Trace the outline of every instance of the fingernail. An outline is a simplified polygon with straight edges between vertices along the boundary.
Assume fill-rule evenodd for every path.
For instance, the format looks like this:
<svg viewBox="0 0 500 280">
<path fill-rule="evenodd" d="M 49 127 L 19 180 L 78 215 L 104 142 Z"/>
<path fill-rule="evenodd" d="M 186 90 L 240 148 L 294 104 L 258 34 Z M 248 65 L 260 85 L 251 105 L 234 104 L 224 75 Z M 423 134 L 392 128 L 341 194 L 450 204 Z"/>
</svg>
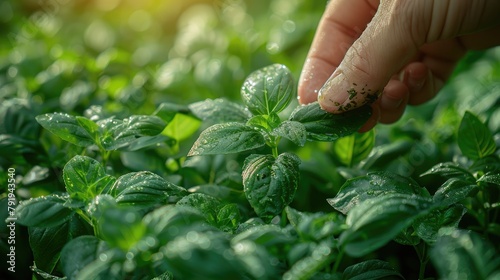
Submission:
<svg viewBox="0 0 500 280">
<path fill-rule="evenodd" d="M 319 91 L 318 100 L 321 107 L 325 110 L 334 113 L 338 113 L 350 110 L 358 107 L 364 104 L 368 103 L 370 104 L 376 101 L 379 95 L 379 91 L 368 88 L 367 84 L 359 84 L 348 81 L 342 71 L 338 68 Z"/>
<path fill-rule="evenodd" d="M 403 100 L 401 99 L 394 99 L 383 95 L 381 98 L 380 103 L 380 105 L 382 108 L 387 110 L 394 109 L 398 108 L 401 104 Z"/>
<path fill-rule="evenodd" d="M 426 76 L 415 77 L 415 75 L 411 75 L 415 73 L 412 73 L 410 72 L 408 76 L 408 85 L 410 88 L 411 92 L 420 92 L 424 85 L 426 80 Z"/>
<path fill-rule="evenodd" d="M 332 75 L 326 82 L 319 91 L 318 96 L 318 101 L 322 108 L 328 111 L 332 112 L 339 111 L 341 105 L 345 103 L 349 97 L 349 95 L 347 91 L 349 87 L 348 83 L 345 79 L 345 77 L 340 69 L 337 69 Z"/>
</svg>

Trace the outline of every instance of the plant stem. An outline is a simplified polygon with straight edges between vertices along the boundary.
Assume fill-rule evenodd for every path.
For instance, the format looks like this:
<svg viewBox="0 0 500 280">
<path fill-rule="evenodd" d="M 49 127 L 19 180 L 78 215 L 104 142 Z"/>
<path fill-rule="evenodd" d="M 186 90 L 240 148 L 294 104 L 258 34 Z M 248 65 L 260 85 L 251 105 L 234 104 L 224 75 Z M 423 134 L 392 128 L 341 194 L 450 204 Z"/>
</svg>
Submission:
<svg viewBox="0 0 500 280">
<path fill-rule="evenodd" d="M 341 247 L 335 261 L 332 273 L 336 273 L 339 267 L 341 261 L 343 257 L 344 251 L 344 247 Z"/>
<path fill-rule="evenodd" d="M 272 147 L 272 153 L 275 158 L 277 158 L 279 154 L 278 155 L 278 150 L 277 145 L 276 145 Z"/>
<path fill-rule="evenodd" d="M 419 271 L 419 279 L 424 279 L 425 276 L 426 266 L 429 260 L 429 256 L 427 252 L 427 245 L 426 243 L 422 241 L 419 245 L 420 246 L 416 245 L 413 246 L 416 252 L 419 259 L 420 264 Z"/>
</svg>

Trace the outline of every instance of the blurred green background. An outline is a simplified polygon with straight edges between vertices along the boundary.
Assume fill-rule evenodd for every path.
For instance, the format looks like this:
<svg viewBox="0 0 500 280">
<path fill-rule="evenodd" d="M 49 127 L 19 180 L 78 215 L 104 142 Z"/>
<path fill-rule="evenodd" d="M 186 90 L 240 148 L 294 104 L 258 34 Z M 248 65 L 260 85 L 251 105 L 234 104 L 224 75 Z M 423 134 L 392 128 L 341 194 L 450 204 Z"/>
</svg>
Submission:
<svg viewBox="0 0 500 280">
<path fill-rule="evenodd" d="M 0 7 L 0 99 L 24 98 L 36 106 L 44 103 L 42 111 L 60 111 L 79 113 L 91 106 L 103 106 L 106 111 L 126 116 L 132 113 L 151 113 L 157 104 L 164 102 L 184 104 L 204 99 L 224 96 L 230 99 L 239 98 L 239 89 L 245 77 L 253 70 L 276 62 L 285 64 L 298 76 L 304 59 L 326 1 L 272 0 L 187 0 L 183 1 L 85 0 L 76 1 L 62 0 L 1 0 Z"/>
</svg>

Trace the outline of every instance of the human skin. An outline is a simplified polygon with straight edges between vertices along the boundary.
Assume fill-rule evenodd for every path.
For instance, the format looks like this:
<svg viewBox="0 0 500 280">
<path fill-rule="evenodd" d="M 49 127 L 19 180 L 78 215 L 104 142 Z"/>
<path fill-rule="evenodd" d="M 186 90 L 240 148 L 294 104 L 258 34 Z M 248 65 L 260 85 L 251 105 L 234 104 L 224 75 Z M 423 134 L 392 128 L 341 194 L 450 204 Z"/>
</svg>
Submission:
<svg viewBox="0 0 500 280">
<path fill-rule="evenodd" d="M 299 83 L 298 91 L 299 103 L 306 104 L 318 100 L 323 109 L 332 113 L 339 113 L 356 108 L 367 103 L 372 103 L 373 115 L 359 131 L 368 131 L 378 123 L 393 123 L 401 117 L 407 105 L 419 105 L 433 98 L 443 86 L 459 60 L 470 50 L 481 50 L 500 44 L 500 0 L 331 0 L 325 10 L 303 67 Z"/>
</svg>

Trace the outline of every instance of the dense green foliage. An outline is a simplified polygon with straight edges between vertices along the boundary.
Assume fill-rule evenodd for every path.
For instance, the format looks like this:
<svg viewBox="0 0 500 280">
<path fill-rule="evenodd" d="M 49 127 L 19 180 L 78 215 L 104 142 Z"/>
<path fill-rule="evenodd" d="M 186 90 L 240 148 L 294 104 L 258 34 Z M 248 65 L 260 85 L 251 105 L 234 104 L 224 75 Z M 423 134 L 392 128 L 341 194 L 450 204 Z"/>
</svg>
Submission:
<svg viewBox="0 0 500 280">
<path fill-rule="evenodd" d="M 296 79 L 323 8 L 309 1 L 188 1 L 183 4 L 149 0 L 131 7 L 131 2 L 56 1 L 42 8 L 28 0 L 0 2 L 0 155 L 0 218 L 0 261 L 5 264 L 12 249 L 10 224 L 15 217 L 15 273 L 2 268 L 5 277 L 48 279 L 480 279 L 500 278 L 500 48 L 473 53 L 462 60 L 450 81 L 435 100 L 417 108 L 409 108 L 402 119 L 392 126 L 379 126 L 365 134 L 355 133 L 371 114 L 370 106 L 335 116 L 322 111 L 316 102 L 302 107 L 296 103 Z M 178 18 L 172 11 L 182 12 Z"/>
</svg>

